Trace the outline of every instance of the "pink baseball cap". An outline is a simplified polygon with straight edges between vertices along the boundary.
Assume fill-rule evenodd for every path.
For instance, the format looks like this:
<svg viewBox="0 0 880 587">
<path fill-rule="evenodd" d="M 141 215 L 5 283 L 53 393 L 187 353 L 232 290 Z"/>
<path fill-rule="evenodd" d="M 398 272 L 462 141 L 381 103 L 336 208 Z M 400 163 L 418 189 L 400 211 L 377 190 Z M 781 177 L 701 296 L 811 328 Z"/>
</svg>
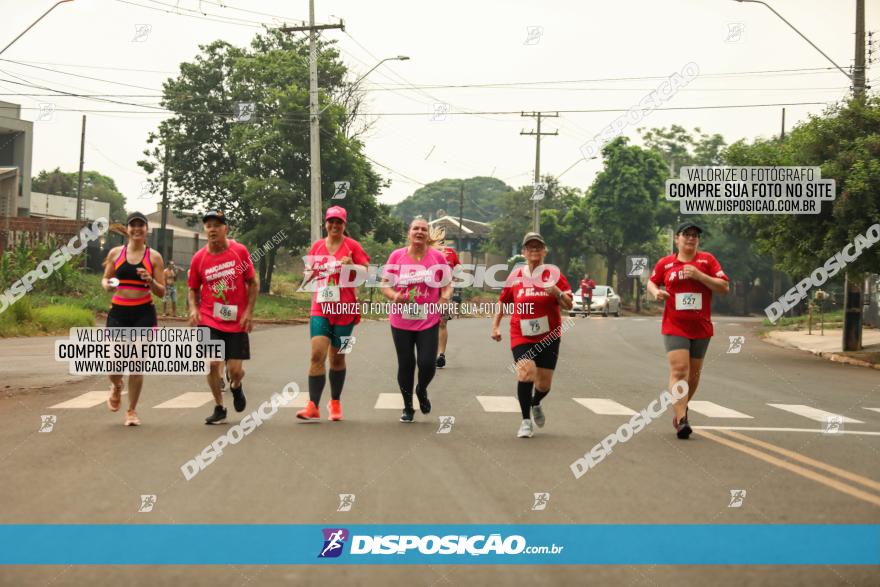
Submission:
<svg viewBox="0 0 880 587">
<path fill-rule="evenodd" d="M 345 223 L 347 223 L 347 213 L 345 209 L 340 206 L 331 206 L 326 212 L 325 217 L 325 221 L 332 218 L 336 218 L 341 219 Z"/>
</svg>

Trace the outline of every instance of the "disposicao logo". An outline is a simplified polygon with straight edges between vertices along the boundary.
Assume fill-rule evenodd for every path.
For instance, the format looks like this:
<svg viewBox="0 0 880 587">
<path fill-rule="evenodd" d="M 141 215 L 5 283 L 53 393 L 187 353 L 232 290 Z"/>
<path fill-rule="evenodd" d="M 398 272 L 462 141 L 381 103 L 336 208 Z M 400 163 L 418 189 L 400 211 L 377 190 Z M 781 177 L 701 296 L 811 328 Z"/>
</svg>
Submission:
<svg viewBox="0 0 880 587">
<path fill-rule="evenodd" d="M 349 531 L 344 528 L 326 528 L 322 530 L 324 538 L 323 547 L 317 558 L 332 558 L 339 557 L 343 551 L 345 542 L 349 536 Z"/>
</svg>

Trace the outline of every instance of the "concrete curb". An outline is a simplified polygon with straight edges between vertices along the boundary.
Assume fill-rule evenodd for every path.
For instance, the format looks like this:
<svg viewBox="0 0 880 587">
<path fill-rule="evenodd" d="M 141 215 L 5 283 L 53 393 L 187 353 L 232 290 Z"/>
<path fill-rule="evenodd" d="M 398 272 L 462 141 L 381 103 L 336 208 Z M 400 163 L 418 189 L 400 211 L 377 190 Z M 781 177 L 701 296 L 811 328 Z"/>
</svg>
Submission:
<svg viewBox="0 0 880 587">
<path fill-rule="evenodd" d="M 850 357 L 837 353 L 800 347 L 778 338 L 774 336 L 775 331 L 768 331 L 763 340 L 775 346 L 806 352 L 833 362 L 837 362 L 861 367 L 865 367 L 880 370 L 880 365 L 876 365 L 862 360 Z"/>
</svg>

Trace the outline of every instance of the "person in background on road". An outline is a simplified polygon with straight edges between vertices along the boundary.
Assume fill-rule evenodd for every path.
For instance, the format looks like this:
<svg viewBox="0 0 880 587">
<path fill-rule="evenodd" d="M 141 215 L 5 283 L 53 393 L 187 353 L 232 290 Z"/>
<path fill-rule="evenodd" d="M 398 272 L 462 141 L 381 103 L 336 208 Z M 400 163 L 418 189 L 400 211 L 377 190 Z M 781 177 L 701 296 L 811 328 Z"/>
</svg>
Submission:
<svg viewBox="0 0 880 587">
<path fill-rule="evenodd" d="M 307 255 L 308 264 L 304 275 L 304 284 L 311 282 L 315 286 L 310 315 L 311 356 L 308 377 L 309 403 L 295 415 L 302 420 L 320 420 L 320 401 L 327 378 L 326 365 L 329 352 L 329 377 L 331 392 L 328 420 L 342 421 L 341 396 L 346 376 L 345 352 L 341 352 L 349 341 L 355 326 L 361 320 L 359 311 L 347 311 L 357 304 L 356 287 L 341 287 L 339 283 L 343 272 L 347 274 L 344 282 L 351 283 L 355 280 L 351 273 L 356 265 L 366 273 L 370 258 L 358 242 L 344 234 L 347 221 L 347 211 L 339 206 L 331 206 L 325 214 L 325 227 L 328 237 L 314 241 Z"/>
<path fill-rule="evenodd" d="M 243 361 L 250 359 L 249 333 L 253 327 L 252 318 L 258 292 L 258 284 L 250 254 L 245 246 L 227 237 L 228 227 L 225 215 L 222 211 L 209 211 L 202 218 L 208 244 L 193 255 L 188 278 L 190 309 L 190 325 L 209 327 L 212 340 L 222 340 L 225 344 L 225 364 L 231 380 L 230 385 L 235 410 L 240 413 L 246 408 L 246 400 L 242 383 L 244 376 Z M 216 403 L 212 415 L 206 418 L 206 424 L 217 424 L 225 421 L 227 411 L 223 404 L 221 381 L 224 361 L 211 361 L 207 380 Z"/>
<path fill-rule="evenodd" d="M 713 293 L 724 295 L 729 292 L 728 278 L 715 257 L 707 252 L 697 251 L 703 229 L 691 221 L 685 221 L 677 227 L 675 241 L 678 252 L 660 259 L 655 266 L 647 286 L 648 290 L 656 299 L 665 301 L 661 330 L 669 364 L 669 390 L 676 382 L 687 380 L 689 392 L 688 396 L 673 404 L 674 413 L 673 423 L 678 439 L 687 439 L 692 431 L 688 418 L 687 404 L 696 392 L 704 359 L 713 333 L 713 325 L 711 319 L 711 303 Z"/>
<path fill-rule="evenodd" d="M 589 315 L 591 312 L 592 294 L 596 285 L 594 280 L 590 279 L 589 274 L 585 274 L 583 279 L 580 282 L 580 287 L 582 298 L 582 304 L 584 315 Z"/>
<path fill-rule="evenodd" d="M 554 369 L 558 359 L 561 341 L 561 310 L 570 310 L 573 305 L 573 294 L 566 278 L 557 271 L 559 281 L 554 281 L 551 271 L 545 267 L 538 275 L 536 271 L 547 255 L 546 243 L 539 233 L 531 232 L 526 234 L 522 242 L 522 252 L 527 264 L 515 268 L 511 273 L 500 295 L 498 309 L 493 320 L 491 338 L 496 341 L 502 341 L 500 325 L 505 313 L 504 304 L 515 304 L 510 326 L 511 346 L 517 373 L 517 395 L 521 409 L 522 421 L 516 437 L 525 438 L 534 436 L 533 423 L 539 427 L 545 426 L 545 416 L 540 402 L 550 393 Z"/>
<path fill-rule="evenodd" d="M 168 316 L 167 309 L 168 304 L 170 300 L 172 308 L 172 316 L 177 317 L 176 302 L 176 281 L 180 271 L 173 260 L 170 260 L 168 265 L 164 271 L 166 287 L 165 295 L 163 299 L 163 316 Z"/>
<path fill-rule="evenodd" d="M 448 340 L 448 332 L 447 323 L 454 317 L 454 313 L 450 312 L 441 316 L 441 321 L 439 325 L 439 339 L 437 363 L 437 368 L 444 368 L 446 364 L 445 352 Z M 432 239 L 436 239 L 441 246 L 441 250 L 451 270 L 460 265 L 460 261 L 454 248 L 450 246 L 446 246 L 444 241 L 445 231 L 440 231 L 437 235 L 432 235 Z M 459 304 L 461 300 L 460 294 L 453 289 L 452 303 Z"/>
<path fill-rule="evenodd" d="M 413 421 L 414 413 L 412 398 L 416 367 L 418 367 L 418 383 L 415 388 L 421 412 L 426 415 L 432 410 L 428 395 L 428 386 L 435 375 L 440 317 L 439 309 L 434 305 L 449 303 L 452 290 L 451 278 L 445 286 L 439 286 L 448 271 L 446 260 L 442 254 L 432 246 L 435 242 L 430 238 L 428 222 L 422 218 L 416 218 L 411 222 L 408 232 L 408 246 L 394 251 L 390 255 L 383 273 L 381 293 L 394 304 L 407 304 L 403 307 L 393 306 L 389 318 L 398 362 L 397 381 L 403 398 L 404 408 L 399 421 L 408 423 Z M 396 283 L 390 284 L 388 277 L 393 277 Z"/>
<path fill-rule="evenodd" d="M 165 293 L 163 260 L 160 254 L 146 245 L 148 222 L 146 216 L 139 212 L 133 212 L 128 216 L 125 228 L 115 224 L 114 230 L 126 234 L 129 241 L 124 245 L 115 247 L 110 250 L 104 264 L 104 272 L 101 284 L 105 290 L 114 294 L 106 323 L 106 327 L 153 328 L 157 326 L 157 312 L 151 296 L 163 297 Z M 140 426 L 136 408 L 143 384 L 143 374 L 130 374 L 128 378 L 128 408 L 125 421 L 126 426 Z M 107 403 L 110 410 L 114 412 L 119 411 L 123 386 L 123 374 L 111 374 L 111 388 Z"/>
</svg>

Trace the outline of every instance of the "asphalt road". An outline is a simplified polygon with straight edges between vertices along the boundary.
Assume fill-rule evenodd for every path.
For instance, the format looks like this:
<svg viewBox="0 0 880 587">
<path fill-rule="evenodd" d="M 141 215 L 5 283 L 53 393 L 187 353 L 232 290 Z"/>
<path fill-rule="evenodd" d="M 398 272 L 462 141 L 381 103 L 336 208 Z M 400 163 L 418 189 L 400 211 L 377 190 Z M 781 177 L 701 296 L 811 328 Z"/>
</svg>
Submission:
<svg viewBox="0 0 880 587">
<path fill-rule="evenodd" d="M 712 402 L 690 412 L 697 433 L 687 442 L 675 439 L 670 412 L 654 422 L 577 480 L 568 466 L 630 417 L 605 411 L 643 410 L 665 389 L 667 372 L 657 318 L 582 318 L 564 335 L 553 388 L 544 404 L 548 423 L 530 439 L 516 439 L 519 412 L 493 411 L 516 403 L 509 344 L 490 341 L 488 319 L 462 319 L 451 322 L 447 369 L 439 370 L 430 390 L 434 411 L 408 426 L 397 422 L 395 364 L 388 322 L 366 321 L 355 330 L 357 341 L 348 359 L 343 422 L 302 423 L 286 407 L 188 482 L 179 467 L 227 430 L 202 424 L 212 405 L 198 405 L 207 389 L 202 377 L 147 377 L 139 411 L 142 427 L 122 427 L 123 411 L 111 414 L 104 404 L 74 408 L 58 404 L 108 389 L 105 377 L 93 377 L 27 392 L 9 387 L 0 402 L 0 523 L 126 523 L 365 524 L 376 523 L 703 524 L 880 523 L 880 374 L 873 370 L 827 362 L 808 354 L 764 344 L 754 334 L 755 320 L 719 317 L 696 400 Z M 798 585 L 879 585 L 878 567 L 535 566 L 319 567 L 318 566 L 78 566 L 0 567 L 0 585 L 199 585 L 350 584 L 405 585 L 467 584 Z M 293 380 L 303 389 L 297 405 L 306 399 L 307 326 L 265 328 L 253 334 L 245 384 L 249 412 Z M 48 354 L 41 358 L 28 346 L 26 359 L 4 347 L 0 378 L 13 360 L 19 373 L 25 360 L 33 371 L 59 368 Z M 844 416 L 843 434 L 823 434 L 824 412 Z M 672 536 L 657 549 L 688 549 L 688 536 Z M 193 407 L 154 408 L 187 393 Z M 148 549 L 148 544 L 94 544 L 95 549 Z M 356 495 L 351 511 L 337 512 L 340 493 Z M 437 434 L 440 416 L 455 416 L 452 432 Z M 728 336 L 746 336 L 740 353 L 729 353 Z M 142 495 L 157 496 L 152 512 L 138 512 Z M 534 510 L 534 493 L 550 493 L 546 509 Z M 57 417 L 50 433 L 38 433 L 44 414 Z M 731 490 L 746 491 L 739 507 L 731 507 Z M 235 543 L 216 545 L 234 552 Z M 240 419 L 229 407 L 231 424 Z"/>
</svg>

